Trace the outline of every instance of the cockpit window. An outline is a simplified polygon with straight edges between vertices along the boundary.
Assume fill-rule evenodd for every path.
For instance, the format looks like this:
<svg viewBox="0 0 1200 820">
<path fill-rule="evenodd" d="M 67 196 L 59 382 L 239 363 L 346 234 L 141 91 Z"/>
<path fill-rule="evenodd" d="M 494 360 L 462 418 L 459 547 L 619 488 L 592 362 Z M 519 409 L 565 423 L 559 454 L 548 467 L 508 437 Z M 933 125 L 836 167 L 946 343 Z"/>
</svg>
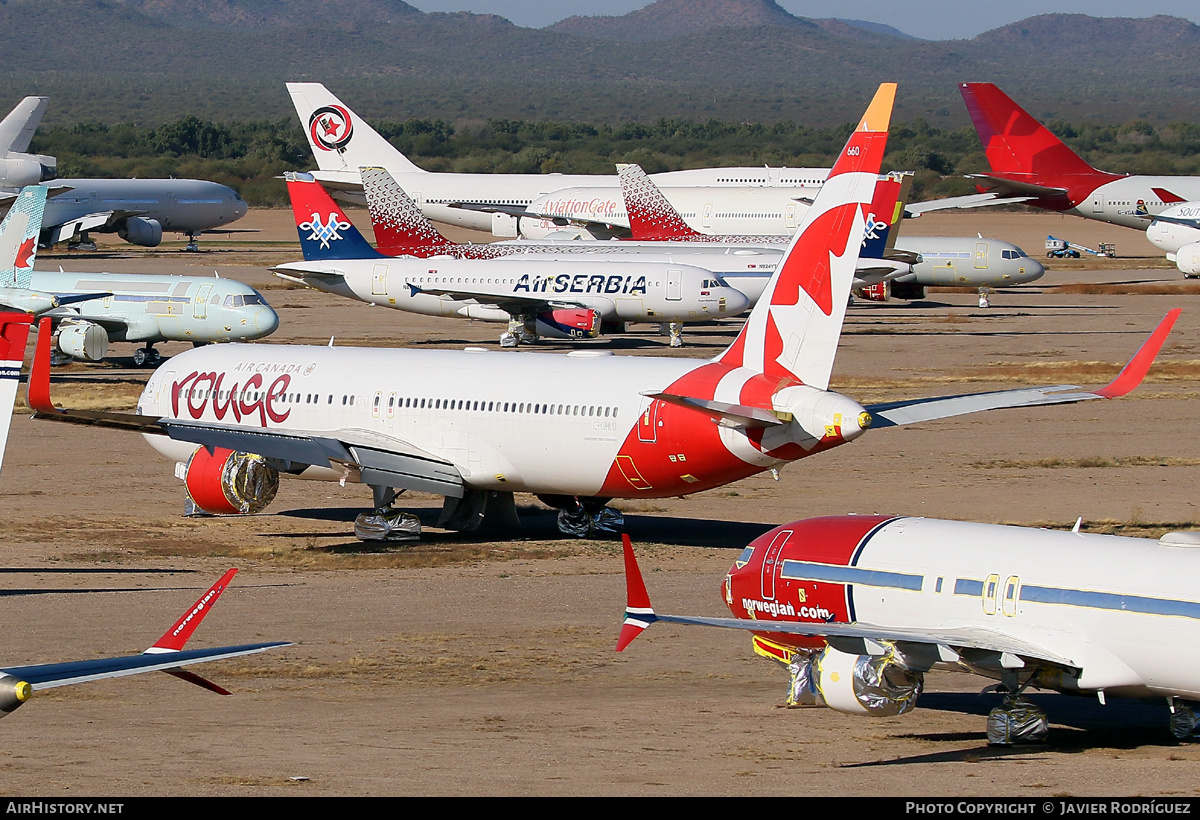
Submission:
<svg viewBox="0 0 1200 820">
<path fill-rule="evenodd" d="M 739 569 L 745 566 L 750 560 L 753 550 L 753 546 L 747 546 L 738 557 L 735 561 L 735 566 Z"/>
</svg>

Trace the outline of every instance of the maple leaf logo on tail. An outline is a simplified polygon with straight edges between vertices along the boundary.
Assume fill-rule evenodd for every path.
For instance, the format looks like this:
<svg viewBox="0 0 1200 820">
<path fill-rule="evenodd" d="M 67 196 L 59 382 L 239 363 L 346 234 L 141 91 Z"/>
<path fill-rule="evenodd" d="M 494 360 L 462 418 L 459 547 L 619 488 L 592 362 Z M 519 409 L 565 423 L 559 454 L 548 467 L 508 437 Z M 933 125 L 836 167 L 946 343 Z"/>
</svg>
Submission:
<svg viewBox="0 0 1200 820">
<path fill-rule="evenodd" d="M 0 224 L 0 286 L 29 288 L 36 252 L 37 240 L 41 230 L 47 191 L 42 185 L 31 185 L 21 190 L 11 208 Z"/>
<path fill-rule="evenodd" d="M 794 379 L 821 389 L 827 389 L 864 232 L 885 149 L 896 84 L 882 84 L 864 116 L 839 155 L 827 179 L 809 209 L 783 260 L 732 346 L 715 360 L 728 365 L 745 367 L 768 375 Z"/>
</svg>

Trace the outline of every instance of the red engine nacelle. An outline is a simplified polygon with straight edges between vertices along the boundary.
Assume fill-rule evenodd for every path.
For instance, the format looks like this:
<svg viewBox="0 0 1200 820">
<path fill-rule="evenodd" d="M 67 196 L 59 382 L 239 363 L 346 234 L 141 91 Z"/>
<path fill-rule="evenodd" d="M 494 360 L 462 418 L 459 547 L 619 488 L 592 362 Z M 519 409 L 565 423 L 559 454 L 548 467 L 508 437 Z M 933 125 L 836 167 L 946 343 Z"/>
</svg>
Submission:
<svg viewBox="0 0 1200 820">
<path fill-rule="evenodd" d="M 857 289 L 855 293 L 861 298 L 868 301 L 887 302 L 891 294 L 890 282 L 883 281 Z"/>
<path fill-rule="evenodd" d="M 279 473 L 260 456 L 222 448 L 209 449 L 202 446 L 194 452 L 186 467 L 185 482 L 190 499 L 198 511 L 215 515 L 255 514 L 266 508 L 276 496 L 279 484 Z"/>
<path fill-rule="evenodd" d="M 564 308 L 542 312 L 536 318 L 536 333 L 543 338 L 573 339 L 595 338 L 600 334 L 601 316 L 596 310 L 582 308 Z"/>
</svg>

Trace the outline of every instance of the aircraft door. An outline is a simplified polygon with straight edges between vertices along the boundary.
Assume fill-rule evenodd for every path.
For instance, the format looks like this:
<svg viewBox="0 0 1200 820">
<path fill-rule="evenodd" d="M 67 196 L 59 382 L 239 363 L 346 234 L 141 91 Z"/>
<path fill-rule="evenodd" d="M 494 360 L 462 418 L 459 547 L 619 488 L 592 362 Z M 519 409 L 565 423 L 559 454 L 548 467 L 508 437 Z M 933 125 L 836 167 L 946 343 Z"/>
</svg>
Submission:
<svg viewBox="0 0 1200 820">
<path fill-rule="evenodd" d="M 1103 214 L 1105 207 L 1105 196 L 1097 191 L 1093 196 L 1092 209 L 1093 214 Z"/>
<path fill-rule="evenodd" d="M 713 204 L 706 204 L 703 209 L 702 216 L 702 227 L 710 227 L 713 209 Z"/>
<path fill-rule="evenodd" d="M 1008 617 L 1015 617 L 1017 609 L 1017 603 L 1019 596 L 1020 580 L 1018 576 L 1009 576 L 1005 582 L 1002 604 L 1002 610 L 1004 615 Z"/>
<path fill-rule="evenodd" d="M 387 278 L 388 266 L 385 264 L 377 264 L 373 266 L 372 281 L 372 295 L 377 295 L 382 296 L 387 294 Z"/>
<path fill-rule="evenodd" d="M 995 615 L 997 610 L 997 600 L 999 596 L 999 592 L 1000 582 L 998 574 L 990 574 L 984 582 L 982 602 L 984 613 L 987 615 Z"/>
<path fill-rule="evenodd" d="M 372 417 L 376 419 L 380 418 L 380 414 L 383 395 L 381 391 L 377 391 L 374 396 L 372 407 Z"/>
<path fill-rule="evenodd" d="M 765 552 L 760 572 L 761 597 L 765 601 L 771 601 L 775 599 L 775 583 L 777 575 L 776 571 L 779 553 L 792 534 L 792 531 L 788 530 L 777 534 Z"/>
<path fill-rule="evenodd" d="M 791 228 L 793 229 L 797 227 L 796 216 L 797 207 L 795 203 L 791 203 L 786 206 L 785 215 L 785 224 L 787 228 Z"/>
<path fill-rule="evenodd" d="M 976 242 L 974 269 L 986 269 L 988 266 L 988 253 L 989 243 L 985 242 Z"/>
<path fill-rule="evenodd" d="M 666 300 L 678 301 L 681 300 L 682 271 L 677 269 L 668 269 L 667 274 Z"/>
<path fill-rule="evenodd" d="M 198 319 L 203 319 L 207 318 L 207 304 L 213 288 L 212 284 L 206 284 L 201 286 L 195 299 L 193 305 L 193 316 Z"/>
</svg>

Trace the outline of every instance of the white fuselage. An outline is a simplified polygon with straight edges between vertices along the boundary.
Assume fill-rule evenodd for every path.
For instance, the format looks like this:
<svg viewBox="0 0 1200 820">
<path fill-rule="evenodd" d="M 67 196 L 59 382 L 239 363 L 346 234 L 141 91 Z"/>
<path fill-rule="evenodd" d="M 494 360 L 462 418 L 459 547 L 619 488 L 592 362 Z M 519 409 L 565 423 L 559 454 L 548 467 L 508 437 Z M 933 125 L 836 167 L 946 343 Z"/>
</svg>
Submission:
<svg viewBox="0 0 1200 820">
<path fill-rule="evenodd" d="M 651 177 L 688 226 L 701 233 L 759 235 L 794 233 L 824 180 L 827 169 L 804 169 L 803 184 L 790 187 L 773 187 L 760 184 L 723 186 L 695 184 L 685 187 L 676 183 L 659 183 L 656 176 Z M 564 188 L 535 199 L 528 207 L 529 211 L 548 215 L 546 219 L 520 218 L 519 230 L 524 238 L 539 239 L 562 229 L 553 219 L 603 224 L 629 228 L 630 222 L 620 188 L 595 187 Z"/>
<path fill-rule="evenodd" d="M 848 581 L 852 618 L 858 622 L 936 632 L 940 628 L 1002 633 L 1031 647 L 1043 649 L 1083 671 L 1078 679 L 1065 682 L 1063 688 L 1105 692 L 1126 696 L 1175 695 L 1191 698 L 1200 697 L 1200 659 L 1190 649 L 1200 635 L 1200 600 L 1193 581 L 1200 569 L 1200 549 L 1168 546 L 1144 539 L 903 517 L 886 524 L 870 536 L 853 561 L 856 575 Z M 873 575 L 862 570 L 878 570 L 895 575 Z M 790 571 L 803 574 L 806 568 L 795 566 Z M 786 562 L 780 573 L 790 573 Z"/>
<path fill-rule="evenodd" d="M 1142 230 L 1146 228 L 1146 220 L 1136 214 L 1139 201 L 1143 203 L 1147 212 L 1153 215 L 1160 213 L 1171 207 L 1172 203 L 1163 201 L 1154 189 L 1161 189 L 1188 201 L 1200 200 L 1200 176 L 1156 176 L 1134 175 L 1101 184 L 1084 197 L 1080 198 L 1075 206 L 1062 212 Z"/>
<path fill-rule="evenodd" d="M 31 276 L 30 290 L 62 297 L 97 293 L 97 298 L 63 305 L 44 314 L 59 319 L 79 320 L 102 325 L 112 341 L 141 342 L 179 341 L 206 342 L 250 340 L 267 336 L 278 327 L 279 317 L 255 289 L 233 279 L 162 275 L 34 271 Z"/>
<path fill-rule="evenodd" d="M 552 195 L 557 203 L 564 189 L 596 191 L 590 197 L 599 199 L 592 211 L 604 211 L 607 202 L 623 203 L 617 175 L 505 174 L 487 174 L 416 172 L 380 162 L 429 218 L 446 224 L 486 231 L 502 224 L 506 229 L 515 224 L 511 216 L 454 207 L 450 203 L 470 203 L 518 208 L 531 206 Z M 814 197 L 829 169 L 799 168 L 761 168 L 714 168 L 677 171 L 649 175 L 671 200 L 674 193 L 696 187 L 719 192 L 761 189 L 775 192 L 774 200 Z M 328 185 L 339 198 L 363 204 L 360 173 L 356 168 L 341 170 L 323 169 L 311 172 L 317 180 Z M 502 237 L 516 234 L 501 231 Z M 318 160 L 330 159 L 319 155 Z"/>
<path fill-rule="evenodd" d="M 687 264 L 620 259 L 587 260 L 573 256 L 557 260 L 539 256 L 535 258 L 468 259 L 395 257 L 363 260 L 335 260 L 286 263 L 275 268 L 277 274 L 321 290 L 391 308 L 428 315 L 508 321 L 514 314 L 496 304 L 523 298 L 531 305 L 541 302 L 580 306 L 598 311 L 605 321 L 696 322 L 737 315 L 750 305 L 743 293 L 724 283 L 710 271 Z"/>
</svg>

